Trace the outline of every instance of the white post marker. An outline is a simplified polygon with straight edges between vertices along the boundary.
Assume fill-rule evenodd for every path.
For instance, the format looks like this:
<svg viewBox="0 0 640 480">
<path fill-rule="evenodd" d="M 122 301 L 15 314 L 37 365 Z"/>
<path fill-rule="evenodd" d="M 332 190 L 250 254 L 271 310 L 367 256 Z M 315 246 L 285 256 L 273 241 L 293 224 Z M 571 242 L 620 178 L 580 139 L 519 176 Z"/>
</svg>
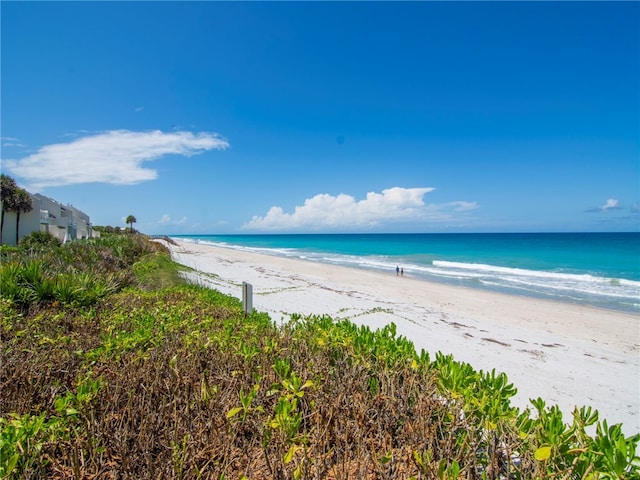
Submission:
<svg viewBox="0 0 640 480">
<path fill-rule="evenodd" d="M 243 287 L 243 293 L 242 300 L 245 316 L 251 314 L 253 310 L 252 301 L 252 285 L 244 281 L 242 285 Z"/>
</svg>

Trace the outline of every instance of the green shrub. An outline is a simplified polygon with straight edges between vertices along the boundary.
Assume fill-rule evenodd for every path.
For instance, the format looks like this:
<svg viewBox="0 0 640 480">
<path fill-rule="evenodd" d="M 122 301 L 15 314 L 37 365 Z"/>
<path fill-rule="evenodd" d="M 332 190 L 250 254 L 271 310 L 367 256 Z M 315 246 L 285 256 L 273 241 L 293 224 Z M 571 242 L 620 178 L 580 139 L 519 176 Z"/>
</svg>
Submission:
<svg viewBox="0 0 640 480">
<path fill-rule="evenodd" d="M 59 239 L 48 232 L 35 231 L 24 237 L 20 240 L 19 247 L 26 250 L 43 250 L 49 248 L 61 247 L 62 243 Z"/>
</svg>

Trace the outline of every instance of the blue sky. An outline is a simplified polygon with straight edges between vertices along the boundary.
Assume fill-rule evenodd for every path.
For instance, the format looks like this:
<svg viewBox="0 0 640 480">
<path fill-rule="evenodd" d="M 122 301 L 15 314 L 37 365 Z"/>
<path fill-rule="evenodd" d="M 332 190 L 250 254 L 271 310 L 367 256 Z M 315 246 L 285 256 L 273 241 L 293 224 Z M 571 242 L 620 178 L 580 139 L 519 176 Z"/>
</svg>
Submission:
<svg viewBox="0 0 640 480">
<path fill-rule="evenodd" d="M 2 170 L 31 192 L 39 192 L 87 212 L 95 225 L 121 225 L 128 214 L 136 215 L 138 229 L 145 233 L 413 232 L 640 231 L 640 3 L 636 2 L 158 2 L 1 2 L 1 105 Z"/>
</svg>

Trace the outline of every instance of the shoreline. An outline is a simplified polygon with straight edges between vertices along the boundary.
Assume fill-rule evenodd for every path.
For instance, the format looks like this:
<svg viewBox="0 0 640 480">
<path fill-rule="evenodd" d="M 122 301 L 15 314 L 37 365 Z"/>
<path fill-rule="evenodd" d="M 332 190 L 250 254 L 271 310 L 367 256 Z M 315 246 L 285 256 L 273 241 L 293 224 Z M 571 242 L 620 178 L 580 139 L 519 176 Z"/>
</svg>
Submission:
<svg viewBox="0 0 640 480">
<path fill-rule="evenodd" d="M 336 320 L 346 319 L 376 330 L 394 321 L 398 333 L 412 341 L 419 352 L 422 348 L 433 357 L 437 351 L 453 355 L 456 360 L 469 363 L 477 370 L 505 372 L 518 391 L 511 403 L 522 409 L 530 405 L 528 399 L 541 397 L 550 405 L 557 404 L 563 412 L 565 422 L 570 423 L 574 406 L 593 406 L 609 424 L 622 423 L 626 436 L 640 432 L 640 317 L 631 313 L 434 282 L 361 269 L 268 255 L 211 245 L 172 239 L 177 245 L 168 245 L 174 260 L 197 271 L 188 274 L 193 280 L 238 298 L 242 296 L 241 287 L 243 280 L 253 285 L 253 309 L 268 313 L 275 322 L 286 320 L 291 313 L 327 315 Z"/>
<path fill-rule="evenodd" d="M 331 246 L 325 251 L 320 244 L 318 250 L 310 250 L 294 241 L 285 245 L 269 242 L 245 243 L 251 235 L 238 237 L 239 244 L 222 236 L 210 236 L 182 235 L 173 239 L 299 260 L 320 262 L 332 266 L 342 266 L 386 274 L 398 265 L 403 265 L 408 276 L 420 280 L 457 287 L 464 287 L 537 299 L 544 299 L 557 302 L 640 315 L 640 276 L 636 280 L 632 271 L 607 270 L 601 266 L 588 268 L 573 263 L 550 266 L 548 258 L 541 263 L 530 262 L 526 264 L 509 262 L 486 258 L 480 261 L 456 256 L 454 244 L 454 253 L 444 253 L 436 243 L 431 254 L 389 252 L 377 254 L 366 253 L 362 254 L 340 253 Z M 264 235 L 264 237 L 278 237 L 281 235 Z M 331 233 L 330 237 L 340 237 Z M 425 263 L 425 254 L 429 257 Z M 546 268 L 541 268 L 546 261 Z M 475 236 L 484 234 L 468 234 Z"/>
</svg>

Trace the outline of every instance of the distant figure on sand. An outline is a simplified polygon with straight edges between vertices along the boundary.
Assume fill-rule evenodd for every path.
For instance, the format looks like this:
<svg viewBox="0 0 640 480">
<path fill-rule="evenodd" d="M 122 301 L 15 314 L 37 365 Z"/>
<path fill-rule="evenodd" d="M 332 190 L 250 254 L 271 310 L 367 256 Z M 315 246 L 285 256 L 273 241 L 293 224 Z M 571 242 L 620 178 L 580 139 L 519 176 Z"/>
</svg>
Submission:
<svg viewBox="0 0 640 480">
<path fill-rule="evenodd" d="M 402 277 L 404 272 L 402 267 L 400 270 L 400 277 L 401 275 Z"/>
<path fill-rule="evenodd" d="M 400 270 L 398 265 L 396 268 L 396 275 L 399 276 L 399 272 Z"/>
</svg>

